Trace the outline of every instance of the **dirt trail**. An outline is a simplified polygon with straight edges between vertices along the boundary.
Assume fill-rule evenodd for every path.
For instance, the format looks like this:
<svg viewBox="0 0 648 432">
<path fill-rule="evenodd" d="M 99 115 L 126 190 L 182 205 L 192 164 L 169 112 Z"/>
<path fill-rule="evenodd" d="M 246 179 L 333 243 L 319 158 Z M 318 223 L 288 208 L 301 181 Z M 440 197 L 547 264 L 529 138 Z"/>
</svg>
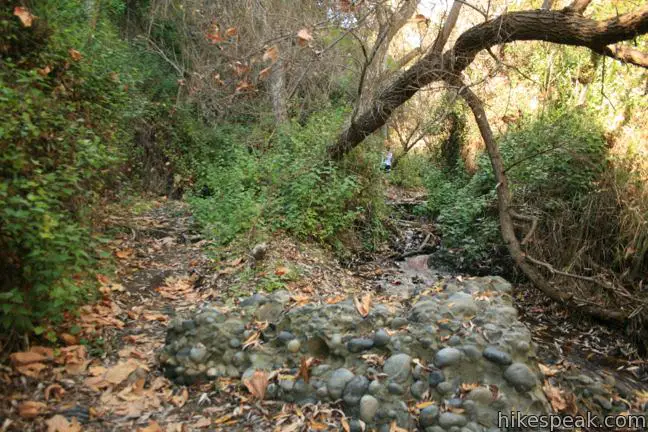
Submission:
<svg viewBox="0 0 648 432">
<path fill-rule="evenodd" d="M 409 268 L 405 273 L 395 264 L 394 259 L 438 242 L 431 224 L 402 219 L 408 226 L 395 241 L 397 248 L 351 270 L 342 268 L 330 254 L 316 247 L 298 243 L 279 235 L 270 239 L 267 257 L 253 269 L 246 252 L 252 244 L 218 250 L 218 256 L 210 256 L 209 242 L 200 239 L 185 206 L 177 202 L 160 205 L 143 216 L 110 218 L 108 223 L 124 232 L 111 246 L 119 264 L 114 273 L 99 278 L 102 285 L 103 299 L 95 305 L 85 307 L 78 318 L 71 317 L 62 337 L 69 345 L 60 349 L 33 348 L 31 352 L 14 354 L 9 365 L 3 367 L 0 376 L 5 386 L 0 402 L 0 431 L 118 431 L 167 432 L 201 430 L 305 430 L 336 430 L 344 421 L 339 405 L 298 407 L 270 401 L 254 402 L 239 380 L 223 378 L 213 382 L 187 387 L 176 386 L 161 376 L 156 355 L 164 344 L 167 322 L 183 312 L 214 301 L 225 308 L 235 306 L 240 299 L 259 290 L 287 290 L 293 305 L 303 304 L 316 297 L 332 302 L 363 291 L 376 293 L 393 283 L 416 283 L 416 266 L 425 266 L 427 259 L 421 256 L 407 257 Z M 527 312 L 523 314 L 542 350 L 547 369 L 547 382 L 560 393 L 554 397 L 559 409 L 561 401 L 567 406 L 573 394 L 580 391 L 590 375 L 603 376 L 613 396 L 597 402 L 602 405 L 612 404 L 620 410 L 640 407 L 648 401 L 645 362 L 639 359 L 627 344 L 599 327 L 591 327 L 587 333 L 562 318 L 560 313 L 522 289 L 518 294 Z M 618 353 L 615 364 L 606 366 L 588 361 L 587 357 L 610 357 Z M 552 325 L 567 326 L 561 337 L 557 337 Z"/>
</svg>

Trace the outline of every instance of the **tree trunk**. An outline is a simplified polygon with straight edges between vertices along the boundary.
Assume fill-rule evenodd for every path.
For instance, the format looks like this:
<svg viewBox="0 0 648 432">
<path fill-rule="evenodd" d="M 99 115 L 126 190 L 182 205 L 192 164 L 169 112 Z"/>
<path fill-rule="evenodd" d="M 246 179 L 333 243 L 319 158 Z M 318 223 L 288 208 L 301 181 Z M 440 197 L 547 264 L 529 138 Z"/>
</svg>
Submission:
<svg viewBox="0 0 648 432">
<path fill-rule="evenodd" d="M 456 76 L 469 66 L 480 51 L 497 45 L 514 41 L 541 40 L 561 44 L 586 47 L 598 53 L 602 54 L 644 67 L 648 67 L 648 59 L 644 64 L 641 57 L 636 55 L 620 55 L 618 50 L 610 49 L 608 45 L 631 39 L 648 32 L 648 4 L 635 11 L 603 21 L 592 20 L 574 12 L 537 10 L 506 13 L 495 19 L 476 26 L 463 33 L 458 39 L 454 47 L 441 55 L 432 51 L 424 56 L 401 75 L 373 100 L 372 104 L 358 115 L 340 135 L 336 143 L 329 148 L 329 153 L 332 158 L 339 159 L 360 143 L 369 135 L 384 125 L 395 109 L 407 101 L 423 87 L 433 82 Z"/>
<path fill-rule="evenodd" d="M 546 295 L 553 300 L 574 310 L 579 310 L 598 319 L 616 324 L 624 324 L 628 317 L 628 313 L 606 309 L 597 305 L 580 304 L 574 301 L 573 297 L 550 284 L 527 260 L 527 256 L 522 250 L 515 233 L 511 213 L 511 194 L 502 158 L 495 140 L 482 103 L 478 97 L 470 88 L 465 86 L 457 77 L 448 80 L 450 84 L 458 87 L 460 93 L 472 111 L 489 155 L 495 178 L 497 184 L 496 189 L 498 200 L 498 209 L 501 235 L 511 256 L 516 264 L 531 281 L 536 286 Z"/>
</svg>

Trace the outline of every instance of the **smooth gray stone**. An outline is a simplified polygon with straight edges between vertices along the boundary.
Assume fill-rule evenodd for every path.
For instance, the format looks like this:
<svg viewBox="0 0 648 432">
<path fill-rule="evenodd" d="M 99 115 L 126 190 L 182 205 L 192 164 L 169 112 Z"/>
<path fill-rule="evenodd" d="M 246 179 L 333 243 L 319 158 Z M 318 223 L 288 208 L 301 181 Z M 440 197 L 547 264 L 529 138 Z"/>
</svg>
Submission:
<svg viewBox="0 0 648 432">
<path fill-rule="evenodd" d="M 420 380 L 415 382 L 414 382 L 410 388 L 410 392 L 414 398 L 418 399 L 419 400 L 423 399 L 424 394 L 428 391 L 429 387 L 429 385 L 426 381 Z"/>
<path fill-rule="evenodd" d="M 291 333 L 287 331 L 281 331 L 277 336 L 277 340 L 278 340 L 283 343 L 287 343 L 292 340 L 296 337 Z"/>
<path fill-rule="evenodd" d="M 286 346 L 289 352 L 296 353 L 300 350 L 301 344 L 301 342 L 297 339 L 292 339 L 292 340 L 288 342 Z"/>
<path fill-rule="evenodd" d="M 373 341 L 375 346 L 377 347 L 381 347 L 385 346 L 390 342 L 391 336 L 384 329 L 380 329 L 375 332 L 375 333 L 373 337 Z"/>
<path fill-rule="evenodd" d="M 410 374 L 411 368 L 411 357 L 403 353 L 393 355 L 386 360 L 383 367 L 383 372 L 392 380 L 396 382 L 403 382 L 407 380 Z"/>
<path fill-rule="evenodd" d="M 379 406 L 379 401 L 374 397 L 370 395 L 364 395 L 360 400 L 360 417 L 364 422 L 368 423 L 372 422 L 378 410 Z"/>
<path fill-rule="evenodd" d="M 492 400 L 492 395 L 491 391 L 487 388 L 483 387 L 479 387 L 470 391 L 466 398 L 474 401 L 481 404 L 489 404 Z"/>
<path fill-rule="evenodd" d="M 378 394 L 383 387 L 378 380 L 374 380 L 369 384 L 368 391 L 373 395 L 374 395 Z"/>
<path fill-rule="evenodd" d="M 387 389 L 390 394 L 399 395 L 400 395 L 404 394 L 405 390 L 404 390 L 403 386 L 395 382 L 392 382 L 388 384 Z"/>
<path fill-rule="evenodd" d="M 329 392 L 329 396 L 334 400 L 337 400 L 341 398 L 343 393 L 344 387 L 353 379 L 355 375 L 347 369 L 341 368 L 333 371 L 327 382 L 327 387 Z"/>
<path fill-rule="evenodd" d="M 599 395 L 597 395 L 592 398 L 601 406 L 601 407 L 608 411 L 612 409 L 612 403 L 609 401 L 610 400 Z"/>
<path fill-rule="evenodd" d="M 230 348 L 236 349 L 240 347 L 241 347 L 242 344 L 240 340 L 236 338 L 232 338 L 231 340 L 230 338 L 229 344 Z"/>
<path fill-rule="evenodd" d="M 240 307 L 244 307 L 253 306 L 259 305 L 265 303 L 267 300 L 266 296 L 263 295 L 259 293 L 256 293 L 251 296 L 246 298 L 239 303 Z"/>
<path fill-rule="evenodd" d="M 361 397 L 367 392 L 369 384 L 369 380 L 363 376 L 356 376 L 348 382 L 343 391 L 343 398 L 344 402 L 348 405 L 357 405 L 360 401 Z"/>
<path fill-rule="evenodd" d="M 200 344 L 199 344 L 191 348 L 189 353 L 189 357 L 192 361 L 196 363 L 200 363 L 204 360 L 206 359 L 208 353 L 207 349 L 204 345 Z"/>
<path fill-rule="evenodd" d="M 508 365 L 512 364 L 512 359 L 509 354 L 489 345 L 483 352 L 483 357 L 492 362 L 501 365 L 509 366 Z"/>
<path fill-rule="evenodd" d="M 390 326 L 393 329 L 398 329 L 408 324 L 408 320 L 406 318 L 402 317 L 396 317 L 391 321 Z"/>
<path fill-rule="evenodd" d="M 457 363 L 461 360 L 462 354 L 457 348 L 448 347 L 440 350 L 436 353 L 435 357 L 434 362 L 437 367 L 444 367 L 453 365 Z"/>
<path fill-rule="evenodd" d="M 445 381 L 445 374 L 440 370 L 436 369 L 431 371 L 428 377 L 428 381 L 431 387 L 435 387 L 441 383 Z"/>
<path fill-rule="evenodd" d="M 444 429 L 448 429 L 452 427 L 461 427 L 465 426 L 468 422 L 465 416 L 448 412 L 440 413 L 438 420 L 439 426 L 443 427 Z"/>
<path fill-rule="evenodd" d="M 371 349 L 374 345 L 374 340 L 366 338 L 354 338 L 348 341 L 346 346 L 349 351 L 353 353 L 357 353 Z"/>
<path fill-rule="evenodd" d="M 436 421 L 439 414 L 439 409 L 437 405 L 431 405 L 421 410 L 419 418 L 420 425 L 424 427 L 428 427 L 434 425 Z"/>
<path fill-rule="evenodd" d="M 505 379 L 520 391 L 528 391 L 534 388 L 537 384 L 537 379 L 535 375 L 528 366 L 522 363 L 512 363 L 506 370 L 504 374 Z"/>
</svg>

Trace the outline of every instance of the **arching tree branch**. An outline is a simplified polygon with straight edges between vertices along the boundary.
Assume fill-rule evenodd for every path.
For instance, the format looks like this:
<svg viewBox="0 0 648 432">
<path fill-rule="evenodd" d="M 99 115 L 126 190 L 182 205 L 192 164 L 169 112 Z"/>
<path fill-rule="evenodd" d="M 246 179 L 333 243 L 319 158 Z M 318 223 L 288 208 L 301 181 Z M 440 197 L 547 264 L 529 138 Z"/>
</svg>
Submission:
<svg viewBox="0 0 648 432">
<path fill-rule="evenodd" d="M 441 55 L 432 51 L 425 55 L 411 67 L 392 82 L 371 104 L 368 108 L 356 117 L 340 135 L 337 142 L 328 149 L 332 158 L 339 159 L 365 139 L 368 135 L 383 126 L 394 110 L 412 97 L 418 90 L 434 81 L 443 80 L 450 76 L 456 76 L 469 66 L 479 52 L 497 45 L 517 41 L 540 40 L 560 44 L 585 47 L 597 52 L 602 52 L 610 45 L 648 33 L 648 4 L 631 12 L 602 21 L 594 20 L 572 12 L 540 10 L 507 13 L 472 28 L 462 34 L 458 39 L 454 47 Z M 614 58 L 628 62 L 637 56 L 619 55 Z M 633 60 L 633 64 L 642 63 Z"/>
</svg>

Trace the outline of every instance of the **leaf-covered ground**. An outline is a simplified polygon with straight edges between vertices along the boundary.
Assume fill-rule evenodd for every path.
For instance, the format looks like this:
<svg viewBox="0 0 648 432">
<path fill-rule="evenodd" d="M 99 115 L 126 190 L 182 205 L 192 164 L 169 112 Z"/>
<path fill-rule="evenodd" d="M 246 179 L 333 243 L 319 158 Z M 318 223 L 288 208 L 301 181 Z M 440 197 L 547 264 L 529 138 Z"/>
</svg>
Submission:
<svg viewBox="0 0 648 432">
<path fill-rule="evenodd" d="M 330 253 L 312 245 L 295 242 L 281 235 L 269 239 L 267 256 L 253 264 L 248 252 L 253 245 L 242 242 L 227 249 L 213 247 L 193 229 L 191 216 L 182 204 L 159 202 L 143 215 L 122 215 L 108 218 L 107 225 L 122 232 L 110 246 L 118 264 L 114 272 L 98 277 L 101 286 L 102 300 L 82 308 L 78 316 L 70 316 L 59 332 L 61 346 L 49 347 L 34 345 L 30 350 L 11 354 L 0 372 L 3 388 L 0 404 L 0 431 L 116 431 L 167 432 L 203 430 L 273 430 L 285 432 L 303 430 L 349 430 L 340 405 L 299 406 L 272 401 L 259 401 L 269 377 L 260 375 L 245 383 L 228 378 L 190 387 L 176 386 L 161 375 L 156 356 L 164 343 L 167 323 L 175 316 L 196 307 L 200 302 L 216 302 L 226 309 L 258 290 L 288 290 L 292 307 L 318 299 L 332 304 L 354 295 L 358 312 L 365 315 L 371 306 L 376 284 L 382 278 L 387 278 L 396 271 L 385 258 L 358 266 L 352 271 L 341 267 Z M 610 403 L 625 403 L 630 408 L 641 409 L 648 400 L 645 365 L 627 342 L 602 328 L 568 320 L 565 314 L 529 291 L 518 290 L 518 301 L 541 349 L 541 369 L 546 376 L 544 391 L 556 412 L 575 413 L 587 408 L 587 401 L 576 400 L 573 382 L 563 377 L 575 370 L 591 369 L 610 376 L 609 388 L 617 390 Z M 601 364 L 602 357 L 611 364 Z"/>
</svg>

